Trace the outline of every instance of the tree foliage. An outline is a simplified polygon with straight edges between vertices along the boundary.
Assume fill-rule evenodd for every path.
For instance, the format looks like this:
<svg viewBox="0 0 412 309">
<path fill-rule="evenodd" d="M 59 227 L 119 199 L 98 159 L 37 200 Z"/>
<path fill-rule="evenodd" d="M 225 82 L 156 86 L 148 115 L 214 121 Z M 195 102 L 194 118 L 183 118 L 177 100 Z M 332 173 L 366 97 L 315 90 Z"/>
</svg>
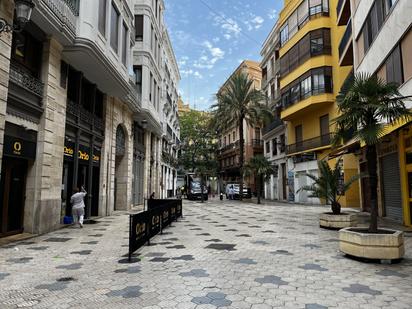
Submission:
<svg viewBox="0 0 412 309">
<path fill-rule="evenodd" d="M 180 116 L 180 124 L 182 145 L 181 146 L 181 153 L 179 157 L 179 164 L 186 172 L 194 172 L 205 175 L 211 175 L 216 173 L 217 167 L 217 163 L 215 158 L 216 148 L 216 136 L 215 132 L 211 127 L 211 117 L 208 113 L 192 110 Z"/>
<path fill-rule="evenodd" d="M 253 127 L 258 126 L 263 126 L 263 124 L 270 121 L 273 116 L 271 111 L 267 105 L 267 101 L 264 92 L 255 88 L 254 84 L 254 80 L 249 78 L 249 76 L 243 73 L 239 73 L 232 76 L 227 85 L 221 92 L 216 95 L 217 103 L 212 106 L 213 114 L 213 126 L 217 132 L 222 133 L 233 128 L 239 128 L 239 142 L 240 154 L 239 159 L 240 171 L 240 175 L 243 175 L 244 155 L 245 142 L 243 138 L 244 129 L 243 124 L 244 120 L 249 125 Z M 240 183 L 240 192 L 243 192 L 243 180 Z M 242 198 L 242 194 L 240 194 L 240 199 Z"/>
<path fill-rule="evenodd" d="M 360 73 L 349 79 L 343 86 L 339 95 L 337 96 L 338 108 L 340 115 L 334 121 L 336 125 L 335 145 L 344 142 L 349 138 L 365 143 L 366 147 L 366 155 L 370 187 L 369 185 L 370 195 L 371 220 L 369 228 L 369 232 L 377 232 L 378 227 L 377 222 L 378 211 L 377 206 L 377 155 L 376 144 L 384 134 L 384 128 L 387 123 L 396 123 L 402 121 L 409 121 L 411 118 L 411 113 L 406 107 L 404 101 L 410 98 L 401 95 L 398 89 L 398 85 L 394 83 L 388 83 L 374 75 L 364 73 Z"/>
<path fill-rule="evenodd" d="M 323 199 L 325 200 L 327 204 L 330 203 L 334 214 L 340 214 L 341 206 L 339 200 L 342 195 L 339 195 L 339 193 L 343 194 L 348 191 L 352 184 L 359 179 L 359 175 L 352 176 L 348 181 L 341 184 L 339 182 L 342 173 L 342 169 L 338 159 L 333 169 L 329 166 L 328 162 L 323 160 L 318 162 L 318 166 L 320 177 L 307 173 L 305 175 L 314 181 L 311 185 L 304 186 L 298 190 L 302 190 L 310 192 L 309 197 L 313 197 Z"/>
</svg>

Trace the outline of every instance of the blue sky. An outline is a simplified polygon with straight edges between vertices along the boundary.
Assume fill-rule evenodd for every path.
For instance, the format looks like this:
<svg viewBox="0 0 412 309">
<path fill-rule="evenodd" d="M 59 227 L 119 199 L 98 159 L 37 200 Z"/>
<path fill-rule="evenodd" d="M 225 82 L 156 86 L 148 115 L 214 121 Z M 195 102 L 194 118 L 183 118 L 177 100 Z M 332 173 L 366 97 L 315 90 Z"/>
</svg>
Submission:
<svg viewBox="0 0 412 309">
<path fill-rule="evenodd" d="M 184 101 L 197 109 L 207 110 L 214 100 L 214 94 L 239 64 L 244 59 L 260 61 L 260 51 L 263 43 L 276 21 L 277 15 L 283 4 L 283 0 L 165 0 L 166 9 L 165 16 L 166 21 L 179 66 L 182 78 L 179 89 Z"/>
</svg>

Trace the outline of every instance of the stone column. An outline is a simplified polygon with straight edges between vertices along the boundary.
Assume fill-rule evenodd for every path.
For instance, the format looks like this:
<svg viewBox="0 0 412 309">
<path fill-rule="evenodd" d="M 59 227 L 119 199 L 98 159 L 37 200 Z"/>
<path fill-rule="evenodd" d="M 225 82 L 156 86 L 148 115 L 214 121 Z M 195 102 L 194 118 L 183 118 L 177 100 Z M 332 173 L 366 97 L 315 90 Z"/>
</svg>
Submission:
<svg viewBox="0 0 412 309">
<path fill-rule="evenodd" d="M 29 168 L 27 186 L 27 196 L 33 198 L 33 202 L 26 198 L 25 216 L 25 220 L 24 224 L 25 230 L 33 233 L 42 234 L 59 228 L 62 211 L 61 207 L 61 189 L 62 183 L 63 157 L 66 115 L 66 103 L 67 99 L 66 90 L 60 86 L 60 77 L 61 55 L 63 47 L 55 39 L 51 38 L 43 45 L 43 57 L 42 80 L 44 83 L 44 91 L 43 102 L 44 112 L 40 120 L 38 135 L 36 160 L 33 166 Z"/>
<path fill-rule="evenodd" d="M 145 155 L 144 167 L 143 180 L 143 197 L 147 199 L 150 195 L 152 193 L 148 191 L 151 189 L 150 180 L 150 170 L 151 150 L 151 134 L 149 131 L 145 131 L 144 135 Z"/>
<path fill-rule="evenodd" d="M 6 112 L 8 91 L 9 75 L 10 61 L 11 49 L 12 35 L 4 33 L 0 37 L 0 179 L 1 177 L 1 167 L 3 152 L 3 147 L 4 135 Z M 9 23 L 13 23 L 14 1 L 4 0 L 0 2 L 0 17 L 5 19 Z"/>
</svg>

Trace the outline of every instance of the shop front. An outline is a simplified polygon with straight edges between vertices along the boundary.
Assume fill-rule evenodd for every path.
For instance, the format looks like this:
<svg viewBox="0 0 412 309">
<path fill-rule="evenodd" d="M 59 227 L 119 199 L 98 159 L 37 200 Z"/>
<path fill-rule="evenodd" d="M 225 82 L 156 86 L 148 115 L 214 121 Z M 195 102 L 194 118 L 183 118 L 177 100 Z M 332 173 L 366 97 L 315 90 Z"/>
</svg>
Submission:
<svg viewBox="0 0 412 309">
<path fill-rule="evenodd" d="M 0 237 L 16 234 L 23 232 L 27 174 L 29 165 L 31 165 L 35 159 L 36 153 L 37 132 L 33 131 L 27 131 L 22 127 L 10 123 L 6 123 L 6 128 L 4 138 L 4 144 L 0 185 Z"/>
</svg>

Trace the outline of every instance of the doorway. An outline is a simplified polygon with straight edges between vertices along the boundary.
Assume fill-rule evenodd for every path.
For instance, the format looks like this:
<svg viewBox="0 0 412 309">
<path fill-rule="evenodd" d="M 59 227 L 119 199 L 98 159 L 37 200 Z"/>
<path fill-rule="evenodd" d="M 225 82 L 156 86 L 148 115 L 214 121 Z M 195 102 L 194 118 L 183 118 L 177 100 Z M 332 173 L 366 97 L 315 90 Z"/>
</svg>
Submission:
<svg viewBox="0 0 412 309">
<path fill-rule="evenodd" d="M 1 203 L 0 214 L 0 236 L 6 236 L 23 232 L 24 213 L 25 195 L 27 168 L 27 160 L 15 159 L 4 156 L 2 166 L 2 175 L 0 187 L 0 199 Z"/>
</svg>

